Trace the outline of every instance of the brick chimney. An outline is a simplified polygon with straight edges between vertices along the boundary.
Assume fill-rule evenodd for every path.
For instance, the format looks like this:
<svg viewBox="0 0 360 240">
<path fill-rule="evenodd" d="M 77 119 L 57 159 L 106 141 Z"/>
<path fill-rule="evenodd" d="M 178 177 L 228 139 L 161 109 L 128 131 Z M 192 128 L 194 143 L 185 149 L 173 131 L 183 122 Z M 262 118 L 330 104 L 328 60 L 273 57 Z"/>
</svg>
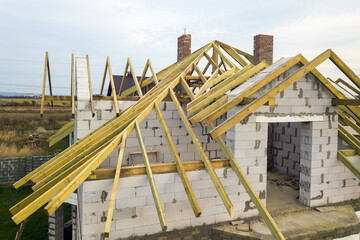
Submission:
<svg viewBox="0 0 360 240">
<path fill-rule="evenodd" d="M 254 64 L 256 65 L 265 60 L 267 61 L 267 63 L 271 65 L 273 62 L 273 36 L 269 35 L 266 35 L 260 34 L 255 36 L 254 37 L 254 51 L 253 56 L 254 54 Z"/>
<path fill-rule="evenodd" d="M 178 37 L 178 42 L 177 57 L 177 61 L 179 61 L 186 57 L 187 56 L 191 54 L 191 34 L 188 34 L 186 27 L 182 36 Z"/>
</svg>

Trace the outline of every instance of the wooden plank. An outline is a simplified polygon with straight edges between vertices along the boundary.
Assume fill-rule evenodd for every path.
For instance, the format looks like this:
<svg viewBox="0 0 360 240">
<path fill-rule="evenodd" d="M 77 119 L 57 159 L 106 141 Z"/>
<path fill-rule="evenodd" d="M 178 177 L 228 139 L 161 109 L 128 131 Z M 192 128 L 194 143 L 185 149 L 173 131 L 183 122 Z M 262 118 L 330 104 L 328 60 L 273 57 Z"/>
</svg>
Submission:
<svg viewBox="0 0 360 240">
<path fill-rule="evenodd" d="M 63 126 L 53 135 L 46 140 L 49 144 L 49 147 L 53 146 L 55 144 L 71 133 L 74 132 L 75 126 L 75 120 L 71 120 Z"/>
<path fill-rule="evenodd" d="M 211 72 L 215 72 L 215 70 L 218 70 L 219 73 L 222 74 L 225 72 L 221 69 L 220 68 L 214 60 L 206 53 L 204 53 L 204 55 L 212 66 L 213 66 L 213 71 Z"/>
<path fill-rule="evenodd" d="M 194 64 L 194 68 L 195 70 L 198 74 L 200 78 L 200 79 L 204 84 L 207 80 L 200 69 L 199 68 L 196 64 Z"/>
<path fill-rule="evenodd" d="M 343 79 L 339 78 L 335 81 L 339 86 L 340 83 L 344 85 L 348 88 L 354 92 L 358 95 L 360 95 L 360 91 L 345 81 Z"/>
<path fill-rule="evenodd" d="M 106 58 L 106 62 L 104 72 L 101 86 L 100 95 L 103 95 L 103 91 L 106 77 L 108 65 L 108 61 Z"/>
<path fill-rule="evenodd" d="M 219 61 L 219 57 L 216 51 L 212 51 L 212 57 L 211 57 L 213 61 L 217 67 L 213 66 L 212 71 L 213 72 L 214 72 L 216 68 L 220 68 Z"/>
<path fill-rule="evenodd" d="M 228 91 L 244 83 L 250 79 L 253 76 L 257 74 L 263 70 L 263 69 L 268 67 L 268 65 L 265 61 L 261 63 L 242 74 L 241 75 L 242 71 L 243 70 L 247 68 L 244 68 L 227 79 L 218 84 L 218 85 L 210 90 L 201 96 L 206 96 L 203 100 L 189 109 L 188 110 L 188 114 L 191 115 L 191 114 L 196 112 L 208 104 L 212 101 L 220 97 Z M 207 109 L 203 109 L 205 110 L 201 110 L 209 113 Z M 201 98 L 200 96 L 198 99 Z"/>
<path fill-rule="evenodd" d="M 200 88 L 195 95 L 195 97 L 200 95 L 204 93 L 207 89 L 209 87 L 206 87 L 204 88 L 205 85 L 208 85 L 206 86 L 211 85 L 206 83 L 210 82 L 214 82 L 214 79 L 216 79 L 218 75 L 218 71 L 219 72 L 217 68 L 212 75 L 211 74 L 210 79 L 209 77 Z"/>
<path fill-rule="evenodd" d="M 360 78 L 344 63 L 333 51 L 329 49 L 328 51 L 330 51 L 330 60 L 346 75 L 359 89 L 360 87 Z"/>
<path fill-rule="evenodd" d="M 240 181 L 243 185 L 248 194 L 258 210 L 261 216 L 264 220 L 273 235 L 274 239 L 285 239 L 274 221 L 264 205 L 263 204 L 243 172 L 227 146 L 224 141 L 221 136 L 215 139 L 215 140 L 225 156 L 230 159 L 229 161 L 232 168 L 238 177 Z M 215 128 L 215 127 L 211 122 L 208 127 L 211 130 Z M 188 96 L 192 99 L 194 99 L 194 95 L 192 94 Z"/>
<path fill-rule="evenodd" d="M 228 69 L 227 65 L 226 65 L 224 60 L 222 56 L 220 56 L 221 62 L 223 66 L 225 71 L 228 71 Z"/>
<path fill-rule="evenodd" d="M 26 226 L 29 219 L 30 218 L 26 218 L 21 224 L 19 229 L 17 233 L 16 232 L 15 240 L 20 240 L 22 235 L 24 231 Z"/>
<path fill-rule="evenodd" d="M 243 56 L 249 61 L 252 63 L 254 63 L 253 60 L 253 56 L 249 54 L 234 47 L 232 47 L 237 53 Z M 215 43 L 222 46 L 230 46 L 226 44 L 217 40 L 216 39 Z"/>
<path fill-rule="evenodd" d="M 359 180 L 360 178 L 360 172 L 358 168 L 340 151 L 342 150 L 338 150 L 337 155 L 338 159 L 355 175 Z"/>
<path fill-rule="evenodd" d="M 126 63 L 125 69 L 123 75 L 123 76 L 120 87 L 119 91 L 118 96 L 121 96 L 122 94 L 124 84 L 126 76 L 127 76 L 127 72 L 129 65 L 128 60 Z"/>
<path fill-rule="evenodd" d="M 137 121 L 135 123 L 135 127 L 139 143 L 139 146 L 141 150 L 147 175 L 152 193 L 154 201 L 158 215 L 161 226 L 164 232 L 167 228 L 167 224 L 165 218 L 163 209 L 161 204 L 153 176 L 151 169 L 150 164 L 146 150 L 144 144 L 139 125 Z"/>
<path fill-rule="evenodd" d="M 230 69 L 219 76 L 216 77 L 211 79 L 208 79 L 197 93 L 195 96 L 195 98 L 197 98 L 207 90 L 220 82 L 234 73 L 235 69 L 233 68 Z M 217 74 L 218 72 L 218 70 L 216 70 L 215 69 L 214 74 Z M 190 104 L 190 108 L 192 105 L 194 104 Z"/>
<path fill-rule="evenodd" d="M 178 172 L 178 167 L 177 169 L 176 163 L 158 163 L 156 164 L 151 164 L 151 167 L 153 174 L 173 173 Z M 139 165 L 133 166 L 126 166 L 121 168 L 120 178 L 133 176 L 144 175 L 146 174 L 145 166 Z M 116 169 L 114 168 L 103 168 L 99 169 L 95 169 L 92 173 L 88 178 L 90 180 L 103 179 L 107 179 L 114 178 Z M 206 170 L 203 161 L 188 161 L 182 163 L 184 171 L 191 171 Z M 229 160 L 225 159 L 209 159 L 210 162 L 213 168 L 216 169 L 230 167 Z"/>
<path fill-rule="evenodd" d="M 135 71 L 130 58 L 128 58 L 128 63 L 130 67 L 131 75 L 132 73 L 133 80 L 139 96 L 142 97 L 143 95 L 142 91 L 137 78 Z"/>
<path fill-rule="evenodd" d="M 224 45 L 220 44 L 220 45 L 224 50 L 225 51 L 236 61 L 243 67 L 247 65 L 248 63 L 242 58 L 239 53 L 235 51 L 232 47 L 228 45 Z"/>
<path fill-rule="evenodd" d="M 340 105 L 355 105 L 359 106 L 360 104 L 360 99 L 341 99 L 333 98 L 332 100 L 332 104 L 333 106 Z"/>
<path fill-rule="evenodd" d="M 158 120 L 163 132 L 172 156 L 175 163 L 180 178 L 183 184 L 186 193 L 193 210 L 194 213 L 197 218 L 201 215 L 201 210 L 194 193 L 186 174 L 184 168 L 177 151 L 174 143 L 170 134 L 164 118 L 158 105 L 156 103 L 154 106 Z"/>
<path fill-rule="evenodd" d="M 71 59 L 71 101 L 72 117 L 76 116 L 75 115 L 75 94 L 74 77 L 74 55 L 72 52 Z"/>
<path fill-rule="evenodd" d="M 356 132 L 360 134 L 360 126 L 359 126 L 353 121 L 349 118 L 347 117 L 343 110 L 339 109 L 338 114 L 342 121 L 356 131 Z"/>
<path fill-rule="evenodd" d="M 251 86 L 245 90 L 240 94 L 229 101 L 221 105 L 215 110 L 210 111 L 206 109 L 202 110 L 203 111 L 208 113 L 202 120 L 201 118 L 201 123 L 204 127 L 205 126 L 210 122 L 214 121 L 215 120 L 222 115 L 234 107 L 241 102 L 242 102 L 245 97 L 248 97 L 275 79 L 300 61 L 300 55 L 298 55 L 293 58 L 285 63 L 284 64 L 265 76 L 264 78 Z"/>
<path fill-rule="evenodd" d="M 254 67 L 254 65 L 249 65 L 244 68 L 238 71 L 233 74 L 228 74 L 232 76 L 225 75 L 226 78 L 224 79 L 220 76 L 219 75 L 219 79 L 217 79 L 213 85 L 218 84 L 215 86 L 207 92 L 199 96 L 188 104 L 188 114 L 190 115 L 189 113 L 190 109 L 194 107 L 199 104 L 202 107 L 208 104 L 207 102 L 210 102 L 220 95 L 224 94 L 224 92 L 218 93 L 218 94 L 214 96 L 214 94 L 230 84 L 234 79 L 238 78 L 242 75 L 251 70 L 253 70 L 253 74 L 260 70 L 259 69 Z M 206 101 L 207 98 L 211 98 L 210 101 Z M 201 105 L 200 102 L 204 102 Z M 253 68 L 255 68 L 256 69 L 254 71 Z M 229 72 L 231 71 L 230 69 Z"/>
<path fill-rule="evenodd" d="M 126 131 L 122 137 L 119 153 L 114 180 L 109 206 L 104 233 L 105 237 L 108 237 L 111 229 L 111 226 L 116 197 L 118 185 L 120 174 L 121 168 L 124 152 L 127 135 Z"/>
<path fill-rule="evenodd" d="M 343 139 L 346 142 L 354 149 L 356 150 L 359 155 L 360 155 L 360 140 L 358 139 L 353 135 L 339 123 L 338 122 L 339 137 Z"/>
<path fill-rule="evenodd" d="M 149 58 L 146 63 L 142 74 L 139 81 L 139 83 L 140 87 L 145 77 L 145 75 L 149 67 L 149 63 L 148 65 L 149 60 Z"/>
<path fill-rule="evenodd" d="M 159 82 L 157 78 L 156 72 L 154 70 L 152 63 L 150 59 L 148 59 L 150 69 L 152 73 L 152 75 L 154 79 L 153 79 L 155 83 L 156 84 L 160 83 Z"/>
<path fill-rule="evenodd" d="M 352 149 L 343 149 L 345 150 L 340 150 L 342 154 L 348 157 L 349 156 L 356 156 L 357 154 L 356 150 Z"/>
<path fill-rule="evenodd" d="M 202 72 L 204 74 L 204 76 L 207 71 L 210 65 L 210 62 L 208 62 Z"/>
<path fill-rule="evenodd" d="M 215 43 L 212 44 L 213 47 L 213 51 L 216 51 L 219 55 L 223 62 L 224 63 L 225 63 L 230 67 L 231 68 L 235 68 L 235 70 L 239 70 L 239 68 L 235 65 L 226 57 Z M 224 64 L 224 65 L 225 68 L 225 64 Z M 227 69 L 226 70 L 227 72 Z"/>
<path fill-rule="evenodd" d="M 42 95 L 41 102 L 40 115 L 42 118 L 44 109 L 45 96 L 46 80 L 47 66 L 48 56 L 48 52 L 46 52 L 45 56 L 44 73 L 43 78 L 43 82 Z"/>
<path fill-rule="evenodd" d="M 107 58 L 108 66 L 110 81 L 113 97 L 114 106 L 115 110 L 117 116 L 119 116 L 120 112 L 119 114 L 119 109 L 117 100 L 117 96 L 116 92 L 115 87 L 113 76 L 112 69 L 109 56 Z"/>
<path fill-rule="evenodd" d="M 208 113 L 209 110 L 209 112 L 216 111 L 217 108 L 218 110 L 218 107 L 224 104 L 228 101 L 228 95 L 225 94 L 217 100 L 212 104 L 207 107 L 206 110 L 208 111 L 201 111 L 197 113 L 190 118 L 190 122 L 193 124 L 197 123 L 198 122 L 205 117 Z"/>
<path fill-rule="evenodd" d="M 209 160 L 206 155 L 203 149 L 201 144 L 192 128 L 190 123 L 187 118 L 183 110 L 172 89 L 171 90 L 170 88 L 169 93 L 173 101 L 182 121 L 184 124 L 197 150 L 211 178 L 214 184 L 214 185 L 218 192 L 224 204 L 224 205 L 228 212 L 230 216 L 234 216 L 234 210 L 233 206 L 231 202 L 220 181 L 211 165 Z"/>
<path fill-rule="evenodd" d="M 92 88 L 91 81 L 90 71 L 89 58 L 87 54 L 86 57 L 87 64 L 88 80 L 89 86 L 90 100 L 92 115 L 93 118 L 95 115 L 94 103 L 93 98 Z"/>
<path fill-rule="evenodd" d="M 274 97 L 282 91 L 291 85 L 306 74 L 312 70 L 321 63 L 327 59 L 330 55 L 330 51 L 327 50 L 297 71 L 297 72 L 290 76 L 274 88 L 260 96 L 259 98 L 241 111 L 229 118 L 210 132 L 211 137 L 214 139 L 224 133 L 233 126 L 242 120 L 261 106 L 267 102 L 270 97 Z"/>
<path fill-rule="evenodd" d="M 51 96 L 53 95 L 52 90 L 51 79 L 50 68 L 50 64 L 48 54 L 47 56 L 47 71 L 48 75 L 49 85 L 50 96 Z M 51 101 L 51 105 L 53 108 L 53 101 Z"/>
</svg>

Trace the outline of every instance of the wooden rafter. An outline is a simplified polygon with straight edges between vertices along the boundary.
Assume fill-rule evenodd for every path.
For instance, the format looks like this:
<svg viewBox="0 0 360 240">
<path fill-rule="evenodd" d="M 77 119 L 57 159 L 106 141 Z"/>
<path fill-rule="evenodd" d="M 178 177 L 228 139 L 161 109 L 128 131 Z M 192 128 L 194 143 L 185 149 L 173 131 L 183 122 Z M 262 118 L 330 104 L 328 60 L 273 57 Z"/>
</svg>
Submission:
<svg viewBox="0 0 360 240">
<path fill-rule="evenodd" d="M 161 204 L 153 176 L 150 164 L 148 157 L 142 137 L 139 125 L 137 121 L 135 121 L 135 126 L 140 148 L 144 162 L 145 168 L 146 168 L 146 172 L 149 182 L 157 212 L 162 229 L 164 232 L 167 228 L 167 224 L 165 218 L 163 209 Z"/>
<path fill-rule="evenodd" d="M 113 78 L 112 69 L 109 56 L 108 56 L 106 61 L 104 73 L 101 87 L 100 94 L 101 95 L 103 94 L 103 90 L 106 77 L 107 71 L 108 69 L 109 73 L 110 83 L 113 97 L 113 101 L 115 110 L 117 116 L 119 116 L 119 109 L 117 100 L 117 96 L 115 88 L 114 80 Z"/>
<path fill-rule="evenodd" d="M 49 61 L 48 52 L 46 52 L 45 57 L 44 71 L 43 80 L 42 96 L 41 103 L 40 115 L 41 117 L 43 116 L 44 108 L 45 97 L 46 81 L 46 75 L 48 75 L 49 84 L 50 96 L 52 96 L 51 76 L 50 71 L 50 66 Z M 53 105 L 53 101 L 51 101 L 52 107 Z"/>
</svg>

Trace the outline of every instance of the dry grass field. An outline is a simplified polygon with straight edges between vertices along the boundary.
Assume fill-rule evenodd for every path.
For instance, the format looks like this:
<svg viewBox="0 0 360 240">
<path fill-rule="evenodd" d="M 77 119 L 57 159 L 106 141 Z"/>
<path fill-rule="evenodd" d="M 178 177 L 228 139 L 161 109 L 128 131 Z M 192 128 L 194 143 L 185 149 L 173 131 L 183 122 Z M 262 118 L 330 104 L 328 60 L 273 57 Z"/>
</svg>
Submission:
<svg viewBox="0 0 360 240">
<path fill-rule="evenodd" d="M 20 157 L 30 155 L 36 156 L 43 155 L 50 155 L 60 151 L 68 146 L 68 141 L 66 138 L 53 146 L 53 147 L 49 149 L 46 139 L 56 132 L 56 130 L 60 128 L 71 119 L 71 110 L 68 102 L 61 101 L 55 102 L 53 107 L 51 107 L 50 103 L 45 104 L 44 115 L 41 119 L 40 114 L 40 99 L 0 99 L 0 158 L 9 157 Z M 34 140 L 30 140 L 30 135 L 32 135 Z"/>
</svg>

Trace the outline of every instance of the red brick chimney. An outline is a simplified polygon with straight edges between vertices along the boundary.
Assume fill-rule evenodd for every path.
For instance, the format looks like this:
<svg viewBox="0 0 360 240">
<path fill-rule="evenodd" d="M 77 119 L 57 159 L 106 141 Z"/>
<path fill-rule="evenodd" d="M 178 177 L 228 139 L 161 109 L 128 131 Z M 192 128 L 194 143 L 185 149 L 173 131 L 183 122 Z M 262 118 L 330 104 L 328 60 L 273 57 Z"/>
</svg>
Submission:
<svg viewBox="0 0 360 240">
<path fill-rule="evenodd" d="M 177 61 L 179 61 L 186 57 L 187 56 L 191 54 L 191 34 L 188 34 L 186 27 L 184 33 L 182 36 L 178 37 L 178 42 L 177 57 Z"/>
<path fill-rule="evenodd" d="M 265 60 L 267 61 L 267 63 L 271 65 L 273 62 L 273 36 L 269 35 L 266 35 L 260 34 L 255 36 L 254 37 L 254 51 L 253 56 L 254 54 L 254 64 L 256 65 Z"/>
</svg>

